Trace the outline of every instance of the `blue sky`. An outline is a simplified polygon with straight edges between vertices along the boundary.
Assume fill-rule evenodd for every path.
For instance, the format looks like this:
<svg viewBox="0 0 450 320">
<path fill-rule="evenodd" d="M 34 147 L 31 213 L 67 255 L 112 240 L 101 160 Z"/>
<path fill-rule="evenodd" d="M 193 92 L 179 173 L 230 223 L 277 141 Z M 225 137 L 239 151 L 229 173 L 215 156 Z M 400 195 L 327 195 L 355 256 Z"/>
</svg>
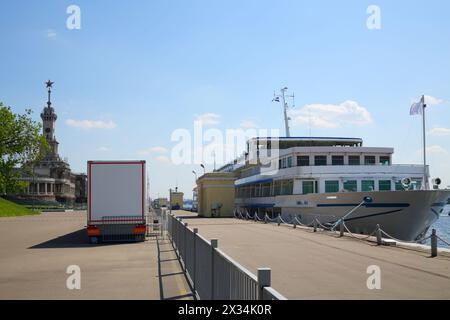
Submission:
<svg viewBox="0 0 450 320">
<path fill-rule="evenodd" d="M 363 138 L 366 146 L 387 146 L 396 148 L 394 161 L 398 163 L 421 163 L 421 118 L 409 116 L 409 105 L 424 93 L 434 102 L 427 110 L 428 141 L 431 176 L 441 176 L 445 185 L 450 185 L 450 27 L 449 1 L 260 1 L 58 1 L 13 1 L 1 3 L 0 38 L 0 100 L 18 113 L 31 106 L 37 120 L 46 100 L 45 80 L 55 80 L 53 101 L 58 117 L 56 136 L 60 143 L 60 155 L 68 157 L 73 171 L 85 171 L 86 161 L 94 159 L 147 159 L 152 196 L 166 196 L 168 188 L 176 185 L 190 197 L 194 180 L 192 170 L 202 171 L 198 165 L 174 165 L 168 162 L 174 142 L 169 138 L 176 128 L 193 129 L 193 120 L 204 115 L 213 116 L 213 126 L 222 130 L 247 126 L 283 129 L 281 105 L 271 103 L 273 91 L 287 85 L 296 95 L 296 107 L 292 111 L 292 136 L 315 136 L 347 136 Z M 66 29 L 67 8 L 72 3 L 81 8 L 81 30 Z M 369 30 L 366 25 L 368 5 L 377 5 L 381 11 L 381 30 Z M 311 128 L 304 120 L 307 109 L 313 117 Z M 332 112 L 320 112 L 324 107 Z"/>
</svg>

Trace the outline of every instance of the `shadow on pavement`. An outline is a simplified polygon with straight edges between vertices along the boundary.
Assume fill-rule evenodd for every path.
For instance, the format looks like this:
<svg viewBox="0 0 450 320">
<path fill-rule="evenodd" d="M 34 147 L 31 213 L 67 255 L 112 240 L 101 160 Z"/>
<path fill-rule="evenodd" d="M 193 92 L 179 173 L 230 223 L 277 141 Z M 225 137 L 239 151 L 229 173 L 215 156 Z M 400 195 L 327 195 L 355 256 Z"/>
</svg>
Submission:
<svg viewBox="0 0 450 320">
<path fill-rule="evenodd" d="M 186 274 L 183 272 L 181 264 L 174 249 L 170 242 L 171 241 L 158 239 L 157 241 L 158 257 L 158 272 L 160 295 L 160 300 L 182 300 L 186 299 L 193 300 L 195 299 L 192 288 L 187 280 Z M 164 254 L 164 258 L 160 257 Z"/>
<path fill-rule="evenodd" d="M 138 242 L 106 242 L 98 244 L 90 244 L 85 228 L 66 234 L 30 247 L 27 249 L 46 249 L 69 248 L 81 248 L 85 247 L 90 248 L 94 247 L 107 246 L 135 243 L 140 243 Z"/>
</svg>

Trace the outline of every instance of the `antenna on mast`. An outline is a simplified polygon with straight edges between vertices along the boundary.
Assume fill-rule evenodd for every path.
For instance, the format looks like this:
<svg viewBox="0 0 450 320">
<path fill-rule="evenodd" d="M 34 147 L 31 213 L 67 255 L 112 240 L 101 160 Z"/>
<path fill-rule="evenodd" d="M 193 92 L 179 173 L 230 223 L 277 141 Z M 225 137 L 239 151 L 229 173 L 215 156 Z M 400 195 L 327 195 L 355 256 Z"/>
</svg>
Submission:
<svg viewBox="0 0 450 320">
<path fill-rule="evenodd" d="M 292 98 L 292 107 L 296 106 L 295 105 L 295 97 L 294 93 L 291 95 L 286 95 L 286 93 L 288 89 L 287 87 L 283 87 L 280 91 L 280 93 L 278 96 L 274 91 L 274 97 L 272 101 L 273 102 L 282 102 L 283 106 L 284 118 L 286 134 L 286 137 L 290 137 L 290 133 L 289 120 L 292 120 L 291 119 L 287 114 L 287 110 L 289 107 L 288 102 L 287 104 L 286 98 Z"/>
</svg>

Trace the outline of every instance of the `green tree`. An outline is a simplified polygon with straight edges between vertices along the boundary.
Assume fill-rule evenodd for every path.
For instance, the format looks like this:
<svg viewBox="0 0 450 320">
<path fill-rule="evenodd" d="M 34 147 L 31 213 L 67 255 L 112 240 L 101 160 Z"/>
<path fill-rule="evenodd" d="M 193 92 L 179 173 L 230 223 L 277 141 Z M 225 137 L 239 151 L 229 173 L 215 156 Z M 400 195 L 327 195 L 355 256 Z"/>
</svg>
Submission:
<svg viewBox="0 0 450 320">
<path fill-rule="evenodd" d="M 15 168 L 21 167 L 29 171 L 33 164 L 43 158 L 48 150 L 48 145 L 46 139 L 41 133 L 41 124 L 31 119 L 32 110 L 27 109 L 24 114 L 16 114 L 12 112 L 10 107 L 6 107 L 0 101 L 0 193 L 15 193 L 24 189 L 28 184 L 17 180 L 21 173 Z"/>
</svg>

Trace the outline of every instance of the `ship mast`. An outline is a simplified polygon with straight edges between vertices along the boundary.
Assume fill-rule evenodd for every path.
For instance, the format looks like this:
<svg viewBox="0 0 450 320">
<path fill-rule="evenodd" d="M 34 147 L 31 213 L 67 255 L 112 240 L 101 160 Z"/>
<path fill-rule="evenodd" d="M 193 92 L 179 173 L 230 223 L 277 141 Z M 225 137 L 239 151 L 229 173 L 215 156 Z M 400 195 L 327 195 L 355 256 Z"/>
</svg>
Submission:
<svg viewBox="0 0 450 320">
<path fill-rule="evenodd" d="M 280 91 L 280 94 L 278 95 L 274 93 L 274 97 L 273 102 L 282 102 L 283 106 L 284 118 L 286 134 L 286 137 L 290 137 L 290 133 L 289 120 L 292 120 L 288 117 L 287 110 L 289 107 L 288 103 L 285 98 L 292 98 L 293 101 L 292 106 L 293 108 L 295 104 L 295 98 L 294 94 L 290 95 L 286 95 L 286 93 L 288 89 L 287 87 L 283 87 Z"/>
</svg>

